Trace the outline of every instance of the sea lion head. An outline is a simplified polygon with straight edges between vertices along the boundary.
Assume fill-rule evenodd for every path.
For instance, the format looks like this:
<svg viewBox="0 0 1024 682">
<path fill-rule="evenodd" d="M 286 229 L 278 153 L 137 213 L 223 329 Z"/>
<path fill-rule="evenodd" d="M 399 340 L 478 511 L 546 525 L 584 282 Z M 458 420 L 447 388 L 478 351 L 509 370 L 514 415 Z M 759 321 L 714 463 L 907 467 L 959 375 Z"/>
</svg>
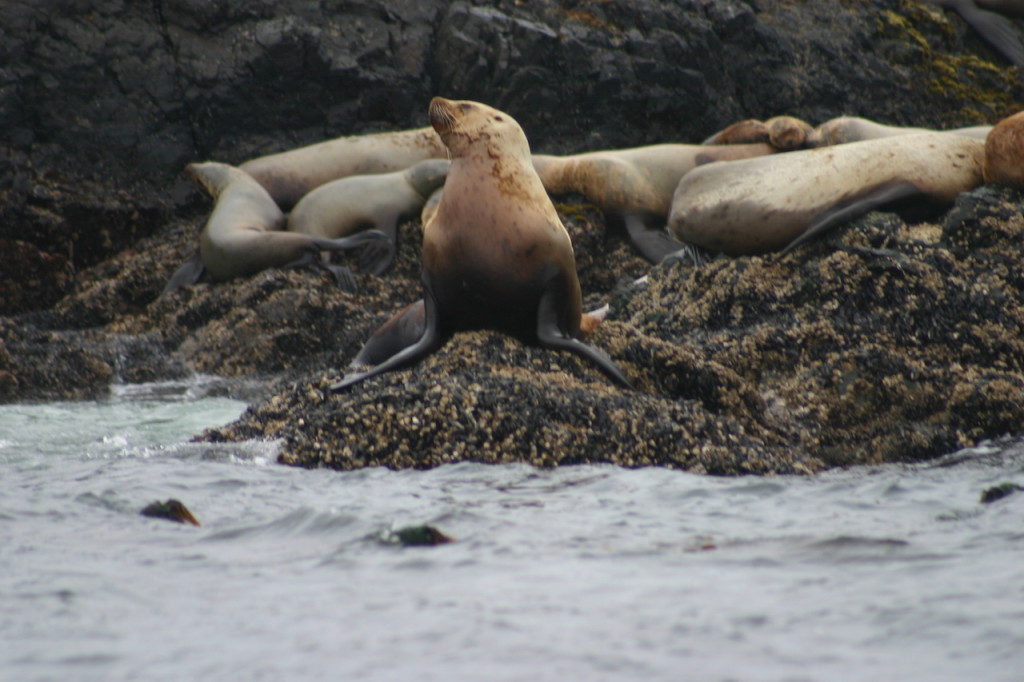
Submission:
<svg viewBox="0 0 1024 682">
<path fill-rule="evenodd" d="M 985 183 L 997 183 L 1024 188 L 1024 110 L 1006 118 L 997 123 L 989 133 L 985 143 L 985 156 L 983 170 Z"/>
<path fill-rule="evenodd" d="M 527 159 L 530 154 L 529 143 L 520 125 L 510 115 L 478 102 L 464 100 L 456 101 L 434 96 L 430 103 L 428 111 L 429 121 L 448 149 L 452 158 L 476 154 L 501 155 L 516 155 Z"/>
</svg>

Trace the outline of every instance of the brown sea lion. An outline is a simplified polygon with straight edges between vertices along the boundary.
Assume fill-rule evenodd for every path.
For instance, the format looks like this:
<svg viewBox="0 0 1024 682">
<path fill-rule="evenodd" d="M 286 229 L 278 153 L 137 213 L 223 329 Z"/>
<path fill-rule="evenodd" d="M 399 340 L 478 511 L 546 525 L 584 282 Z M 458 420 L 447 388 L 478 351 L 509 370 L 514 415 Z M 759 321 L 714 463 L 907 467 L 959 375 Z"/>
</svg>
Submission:
<svg viewBox="0 0 1024 682">
<path fill-rule="evenodd" d="M 805 148 L 807 139 L 813 129 L 811 125 L 796 117 L 781 115 L 762 121 L 755 119 L 747 119 L 731 125 L 703 140 L 702 145 L 718 145 L 767 143 L 781 151 L 789 151 Z"/>
<path fill-rule="evenodd" d="M 984 140 L 992 126 L 985 125 L 966 127 L 942 131 L 916 127 L 906 127 L 886 125 L 862 117 L 843 116 L 831 119 L 818 126 L 808 135 L 808 146 L 813 148 L 904 135 L 932 132 L 944 132 Z"/>
<path fill-rule="evenodd" d="M 496 329 L 549 348 L 569 350 L 592 361 L 621 386 L 630 383 L 606 354 L 578 340 L 582 301 L 571 242 L 531 162 L 529 143 L 519 124 L 507 114 L 480 103 L 433 98 L 429 107 L 429 120 L 448 148 L 452 163 L 439 206 L 424 229 L 422 263 L 425 326 L 422 338 L 369 371 L 349 374 L 331 388 L 338 391 L 372 376 L 414 363 L 439 348 L 454 331 L 484 328 Z"/>
<path fill-rule="evenodd" d="M 590 152 L 567 156 L 533 155 L 533 164 L 545 188 L 550 194 L 579 193 L 614 220 L 621 220 L 635 248 L 652 263 L 659 263 L 668 255 L 683 247 L 664 230 L 673 193 L 680 179 L 687 173 L 701 164 L 773 154 L 776 150 L 767 144 L 710 146 L 679 144 L 662 144 L 636 148 Z"/>
<path fill-rule="evenodd" d="M 253 159 L 241 164 L 240 168 L 257 180 L 283 210 L 288 210 L 310 191 L 330 181 L 349 176 L 400 171 L 421 161 L 433 158 L 446 159 L 446 149 L 431 127 L 374 134 L 347 136 L 279 153 Z"/>
<path fill-rule="evenodd" d="M 931 2 L 954 10 L 987 42 L 1011 63 L 1017 66 L 1024 66 L 1024 43 L 1017 28 L 1003 16 L 1024 17 L 1024 0 L 928 0 Z"/>
<path fill-rule="evenodd" d="M 449 161 L 440 159 L 429 159 L 403 170 L 390 173 L 351 176 L 326 183 L 306 194 L 295 206 L 287 218 L 287 231 L 324 238 L 333 239 L 350 235 L 361 229 L 372 227 L 384 232 L 395 243 L 399 220 L 419 212 L 433 191 L 443 184 L 449 168 Z M 394 257 L 394 249 L 382 254 L 367 270 L 378 275 L 389 267 Z"/>
<path fill-rule="evenodd" d="M 216 204 L 201 233 L 198 264 L 194 259 L 180 268 L 171 279 L 165 292 L 183 284 L 196 282 L 205 270 L 215 282 L 253 274 L 270 267 L 296 267 L 319 263 L 320 251 L 342 251 L 369 244 L 388 245 L 387 236 L 377 230 L 363 232 L 344 239 L 326 239 L 284 231 L 285 217 L 266 190 L 245 172 L 226 164 L 214 162 L 188 164 L 185 172 L 213 196 Z M 335 272 L 343 289 L 354 290 L 355 282 L 350 272 L 343 269 Z"/>
<path fill-rule="evenodd" d="M 924 133 L 840 145 L 702 167 L 686 175 L 676 189 L 668 227 L 679 240 L 731 255 L 758 254 L 782 249 L 789 250 L 813 236 L 875 208 L 899 199 L 924 196 L 936 202 L 951 203 L 957 195 L 980 184 L 984 143 L 968 137 L 938 133 Z"/>
<path fill-rule="evenodd" d="M 985 183 L 999 183 L 1024 188 L 1024 110 L 998 122 L 986 139 L 983 174 Z"/>
</svg>

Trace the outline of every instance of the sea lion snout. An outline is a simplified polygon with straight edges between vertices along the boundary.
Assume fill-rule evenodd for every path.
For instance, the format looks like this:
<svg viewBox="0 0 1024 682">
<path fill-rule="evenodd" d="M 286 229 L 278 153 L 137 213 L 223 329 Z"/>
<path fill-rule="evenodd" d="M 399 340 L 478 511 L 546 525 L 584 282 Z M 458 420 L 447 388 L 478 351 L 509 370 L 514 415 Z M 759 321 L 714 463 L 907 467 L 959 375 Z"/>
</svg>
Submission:
<svg viewBox="0 0 1024 682">
<path fill-rule="evenodd" d="M 455 123 L 455 118 L 453 111 L 455 102 L 446 99 L 442 97 L 433 97 L 428 108 L 428 118 L 430 123 L 438 134 L 443 134 L 451 131 Z"/>
</svg>

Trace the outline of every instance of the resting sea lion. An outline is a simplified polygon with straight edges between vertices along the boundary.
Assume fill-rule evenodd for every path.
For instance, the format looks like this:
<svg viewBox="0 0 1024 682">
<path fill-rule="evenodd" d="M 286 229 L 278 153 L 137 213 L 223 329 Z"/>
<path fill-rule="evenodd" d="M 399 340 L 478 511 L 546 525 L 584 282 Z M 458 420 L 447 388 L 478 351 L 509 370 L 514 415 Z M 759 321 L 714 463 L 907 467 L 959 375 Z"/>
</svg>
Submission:
<svg viewBox="0 0 1024 682">
<path fill-rule="evenodd" d="M 533 155 L 533 164 L 545 189 L 554 195 L 572 192 L 581 194 L 598 207 L 608 216 L 622 221 L 635 248 L 651 262 L 658 263 L 666 256 L 683 248 L 664 229 L 673 193 L 680 179 L 688 172 L 702 164 L 771 154 L 776 150 L 767 144 L 716 146 L 662 144 L 637 148 L 591 152 L 568 156 Z"/>
<path fill-rule="evenodd" d="M 768 143 L 780 151 L 790 151 L 807 147 L 806 142 L 813 129 L 811 125 L 800 119 L 784 115 L 774 117 L 763 122 L 756 119 L 747 119 L 731 125 L 704 140 L 703 145 Z"/>
<path fill-rule="evenodd" d="M 330 181 L 349 176 L 399 171 L 426 159 L 446 157 L 446 149 L 431 127 L 374 134 L 348 136 L 250 160 L 239 166 L 268 190 L 271 196 L 283 210 L 288 210 L 311 190 Z"/>
<path fill-rule="evenodd" d="M 985 143 L 985 155 L 983 172 L 985 183 L 999 183 L 1024 188 L 1024 110 L 1000 121 L 994 126 Z"/>
<path fill-rule="evenodd" d="M 199 263 L 194 259 L 180 268 L 171 279 L 165 291 L 197 281 L 205 269 L 216 282 L 253 274 L 269 267 L 296 267 L 319 263 L 319 252 L 348 250 L 371 243 L 387 244 L 387 236 L 378 231 L 363 232 L 344 239 L 326 239 L 284 231 L 285 217 L 266 190 L 245 172 L 226 164 L 214 162 L 188 164 L 186 173 L 215 198 L 216 204 L 200 235 Z M 343 269 L 338 275 L 343 288 L 354 291 L 355 283 L 350 272 Z"/>
<path fill-rule="evenodd" d="M 439 159 L 430 159 L 416 164 L 404 170 L 390 173 L 351 176 L 326 183 L 306 194 L 295 206 L 288 217 L 288 231 L 332 239 L 350 235 L 361 229 L 371 226 L 385 233 L 395 243 L 398 221 L 420 210 L 434 190 L 443 184 L 448 171 L 449 161 Z M 389 267 L 394 257 L 394 248 L 383 254 L 367 269 L 378 275 Z"/>
<path fill-rule="evenodd" d="M 442 345 L 455 331 L 484 328 L 496 329 L 549 348 L 569 350 L 591 360 L 619 384 L 629 386 L 629 382 L 606 354 L 578 340 L 582 300 L 570 239 L 531 162 L 529 143 L 519 124 L 510 116 L 483 104 L 435 97 L 429 105 L 429 119 L 448 149 L 452 163 L 441 200 L 432 219 L 424 227 L 422 259 L 425 329 L 420 339 L 368 372 L 349 374 L 332 388 L 336 391 L 372 376 L 416 362 Z"/>
<path fill-rule="evenodd" d="M 815 128 L 808 136 L 808 147 L 831 146 L 853 142 L 912 134 L 934 132 L 944 132 L 984 140 L 992 126 L 974 126 L 942 131 L 924 128 L 892 126 L 883 124 L 860 117 L 843 116 L 831 119 Z"/>
<path fill-rule="evenodd" d="M 1024 0 L 929 0 L 934 3 L 954 10 L 987 42 L 1007 59 L 1011 63 L 1017 66 L 1024 66 L 1024 45 L 1015 26 L 1000 14 L 1017 17 L 1024 17 Z"/>
<path fill-rule="evenodd" d="M 925 133 L 854 143 L 700 167 L 683 178 L 675 193 L 668 227 L 678 239 L 730 255 L 762 253 L 792 247 L 838 224 L 892 201 L 923 195 L 937 202 L 951 203 L 957 195 L 980 184 L 984 145 L 980 140 L 942 133 Z"/>
</svg>

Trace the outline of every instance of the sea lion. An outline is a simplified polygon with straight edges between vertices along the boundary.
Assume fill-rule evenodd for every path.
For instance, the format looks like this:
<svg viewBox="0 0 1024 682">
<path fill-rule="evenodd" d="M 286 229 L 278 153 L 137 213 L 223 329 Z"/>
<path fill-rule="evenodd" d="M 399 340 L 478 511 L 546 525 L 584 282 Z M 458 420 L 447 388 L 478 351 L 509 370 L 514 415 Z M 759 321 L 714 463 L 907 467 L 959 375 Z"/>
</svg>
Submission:
<svg viewBox="0 0 1024 682">
<path fill-rule="evenodd" d="M 987 42 L 1011 63 L 1017 66 L 1024 66 L 1024 45 L 1015 26 L 1001 14 L 1016 17 L 1024 17 L 1024 0 L 930 0 L 931 2 L 954 10 Z"/>
<path fill-rule="evenodd" d="M 198 265 L 193 258 L 175 273 L 165 291 L 187 283 L 194 283 L 206 270 L 215 282 L 253 274 L 269 267 L 297 267 L 320 263 L 318 256 L 321 251 L 342 251 L 369 244 L 387 245 L 387 236 L 378 231 L 367 231 L 342 239 L 327 239 L 283 231 L 285 216 L 264 188 L 245 172 L 232 166 L 218 162 L 190 163 L 185 172 L 213 196 L 216 204 L 201 233 Z M 351 291 L 356 286 L 348 269 L 341 269 L 339 284 Z"/>
<path fill-rule="evenodd" d="M 422 255 L 425 324 L 422 338 L 369 371 L 348 374 L 331 388 L 338 391 L 375 375 L 414 363 L 442 345 L 455 331 L 485 328 L 496 329 L 549 348 L 569 350 L 592 361 L 621 386 L 630 383 L 606 354 L 578 340 L 582 302 L 571 241 L 531 162 L 529 143 L 519 124 L 507 114 L 480 103 L 434 97 L 429 104 L 429 120 L 448 149 L 452 163 L 437 211 L 424 228 Z"/>
<path fill-rule="evenodd" d="M 959 128 L 944 131 L 915 127 L 890 126 L 860 117 L 844 116 L 831 119 L 821 124 L 808 135 L 807 146 L 813 148 L 888 137 L 931 132 L 944 132 L 984 140 L 992 126 L 983 125 Z"/>
<path fill-rule="evenodd" d="M 197 526 L 201 525 L 195 517 L 182 502 L 176 499 L 169 499 L 163 502 L 159 501 L 155 501 L 142 509 L 140 514 L 148 517 L 165 519 L 184 524 L 186 523 Z"/>
<path fill-rule="evenodd" d="M 664 229 L 674 190 L 684 175 L 701 164 L 760 156 L 775 153 L 776 149 L 766 144 L 709 146 L 680 144 L 663 144 L 636 148 L 588 152 L 569 156 L 533 155 L 533 164 L 546 190 L 553 195 L 575 192 L 581 194 L 611 218 L 622 221 L 635 248 L 652 263 L 659 263 L 669 254 L 677 252 L 683 245 L 674 240 Z"/>
<path fill-rule="evenodd" d="M 1024 110 L 998 122 L 986 139 L 983 169 L 984 181 L 988 183 L 999 183 L 1024 188 Z"/>
<path fill-rule="evenodd" d="M 758 254 L 785 248 L 789 250 L 813 236 L 886 203 L 922 195 L 936 202 L 951 203 L 957 195 L 980 184 L 984 144 L 979 140 L 943 133 L 923 133 L 840 145 L 702 167 L 685 176 L 675 192 L 668 229 L 680 240 L 731 255 Z"/>
<path fill-rule="evenodd" d="M 811 125 L 796 117 L 781 115 L 762 121 L 755 119 L 747 119 L 731 125 L 703 140 L 702 145 L 720 145 L 766 143 L 781 151 L 789 151 L 805 148 L 807 139 L 813 129 Z"/>
<path fill-rule="evenodd" d="M 446 159 L 446 149 L 431 127 L 372 134 L 347 136 L 247 161 L 239 167 L 258 181 L 283 210 L 289 210 L 309 191 L 327 182 L 349 176 L 400 171 L 421 161 L 433 158 Z"/>
<path fill-rule="evenodd" d="M 371 175 L 356 175 L 332 181 L 318 187 L 307 194 L 295 205 L 287 220 L 288 231 L 324 238 L 333 239 L 350 235 L 363 228 L 374 227 L 384 233 L 395 243 L 399 220 L 420 210 L 432 192 L 443 184 L 448 171 L 449 161 L 430 158 L 401 171 Z M 374 274 L 380 274 L 389 267 L 394 257 L 394 248 L 383 254 L 367 269 Z"/>
</svg>

